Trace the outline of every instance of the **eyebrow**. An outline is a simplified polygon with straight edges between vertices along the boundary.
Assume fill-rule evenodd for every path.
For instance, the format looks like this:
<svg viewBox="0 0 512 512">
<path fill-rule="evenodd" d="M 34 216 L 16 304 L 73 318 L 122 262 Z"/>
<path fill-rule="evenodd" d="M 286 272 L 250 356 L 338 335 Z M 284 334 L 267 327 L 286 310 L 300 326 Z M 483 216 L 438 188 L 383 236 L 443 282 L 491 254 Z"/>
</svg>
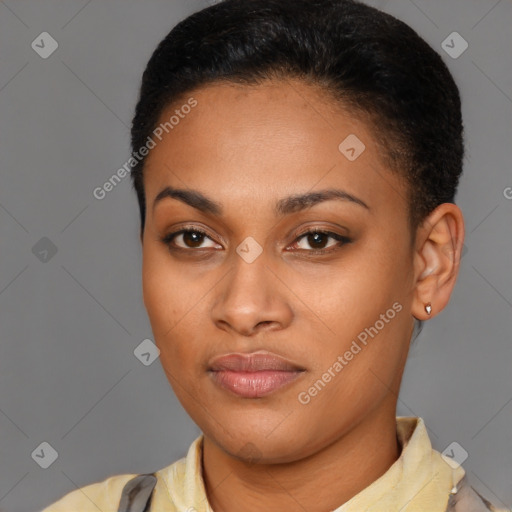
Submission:
<svg viewBox="0 0 512 512">
<path fill-rule="evenodd" d="M 297 194 L 282 198 L 276 202 L 274 209 L 276 216 L 281 216 L 305 210 L 325 201 L 334 200 L 346 201 L 360 206 L 370 211 L 370 207 L 361 199 L 341 189 L 325 189 L 319 191 Z M 178 189 L 168 186 L 159 192 L 154 201 L 152 206 L 153 210 L 157 204 L 166 198 L 172 198 L 180 201 L 204 213 L 208 213 L 220 217 L 223 213 L 223 208 L 221 204 L 207 197 L 202 193 L 196 190 L 186 189 Z"/>
</svg>

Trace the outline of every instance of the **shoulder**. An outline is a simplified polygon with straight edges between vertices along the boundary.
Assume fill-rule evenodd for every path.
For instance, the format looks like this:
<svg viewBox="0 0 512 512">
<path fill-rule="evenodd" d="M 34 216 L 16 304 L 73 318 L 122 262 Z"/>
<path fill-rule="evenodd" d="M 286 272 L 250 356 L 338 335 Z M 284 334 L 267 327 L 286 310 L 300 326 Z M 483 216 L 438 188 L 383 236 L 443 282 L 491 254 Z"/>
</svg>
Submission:
<svg viewBox="0 0 512 512">
<path fill-rule="evenodd" d="M 119 500 L 124 487 L 130 480 L 138 475 L 132 474 L 122 474 L 112 476 L 100 482 L 91 484 L 74 490 L 65 495 L 57 501 L 42 510 L 41 512 L 69 512 L 72 510 L 83 512 L 98 512 L 99 509 L 103 512 L 117 512 L 119 505 Z"/>
<path fill-rule="evenodd" d="M 446 512 L 465 512 L 469 511 L 474 512 L 508 512 L 504 509 L 501 509 L 495 506 L 480 494 L 471 486 L 466 475 L 459 481 L 459 482 L 450 496 Z"/>
<path fill-rule="evenodd" d="M 125 497 L 128 503 L 138 495 L 140 500 L 147 499 L 153 493 L 153 499 L 156 509 L 175 510 L 169 494 L 168 485 L 172 488 L 173 499 L 180 501 L 183 499 L 183 489 L 190 485 L 197 489 L 200 478 L 201 435 L 190 445 L 187 455 L 169 465 L 153 473 L 131 474 L 114 475 L 100 482 L 92 484 L 73 490 L 39 512 L 118 512 L 121 500 Z"/>
</svg>

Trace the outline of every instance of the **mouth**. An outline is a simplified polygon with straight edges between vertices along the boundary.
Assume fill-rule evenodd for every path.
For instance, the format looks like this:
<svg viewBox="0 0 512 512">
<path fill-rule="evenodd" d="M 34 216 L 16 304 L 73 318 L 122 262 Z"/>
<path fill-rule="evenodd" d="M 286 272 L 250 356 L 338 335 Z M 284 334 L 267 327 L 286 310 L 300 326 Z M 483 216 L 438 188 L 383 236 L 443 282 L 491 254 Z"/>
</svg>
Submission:
<svg viewBox="0 0 512 512">
<path fill-rule="evenodd" d="M 305 372 L 305 368 L 274 354 L 266 352 L 260 352 L 249 354 L 233 353 L 214 359 L 208 369 L 210 375 L 215 384 L 222 389 L 244 398 L 257 398 L 269 395 L 284 387 L 298 378 Z"/>
</svg>

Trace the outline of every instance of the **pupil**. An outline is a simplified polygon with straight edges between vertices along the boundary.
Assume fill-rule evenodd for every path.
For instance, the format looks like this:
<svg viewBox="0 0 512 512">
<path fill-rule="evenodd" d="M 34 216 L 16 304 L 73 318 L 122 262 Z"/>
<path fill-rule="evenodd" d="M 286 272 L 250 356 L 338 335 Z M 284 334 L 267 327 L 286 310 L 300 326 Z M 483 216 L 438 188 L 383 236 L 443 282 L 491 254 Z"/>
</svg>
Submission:
<svg viewBox="0 0 512 512">
<path fill-rule="evenodd" d="M 189 246 L 188 242 L 190 241 L 192 247 L 200 246 L 202 242 L 202 238 L 204 235 L 198 232 L 190 231 L 189 232 L 185 232 L 183 235 L 184 241 Z"/>
<path fill-rule="evenodd" d="M 309 242 L 311 246 L 318 247 L 318 240 L 320 237 L 320 246 L 323 246 L 324 244 L 322 244 L 322 237 L 325 237 L 325 235 L 321 233 L 316 233 L 309 235 L 310 240 L 308 240 L 308 244 Z M 311 241 L 311 240 L 314 240 L 312 244 Z M 325 239 L 324 242 L 325 243 Z"/>
</svg>

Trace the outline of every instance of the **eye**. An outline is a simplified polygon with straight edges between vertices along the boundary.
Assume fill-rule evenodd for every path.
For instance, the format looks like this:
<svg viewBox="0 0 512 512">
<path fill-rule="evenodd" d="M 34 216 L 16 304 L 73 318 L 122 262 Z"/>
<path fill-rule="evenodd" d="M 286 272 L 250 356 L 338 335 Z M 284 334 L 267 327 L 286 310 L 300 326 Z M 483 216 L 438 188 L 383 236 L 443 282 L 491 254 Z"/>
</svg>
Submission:
<svg viewBox="0 0 512 512">
<path fill-rule="evenodd" d="M 316 229 L 313 229 L 300 234 L 292 245 L 292 249 L 296 244 L 298 249 L 309 253 L 316 254 L 329 253 L 334 251 L 343 245 L 352 242 L 349 238 L 334 232 Z M 217 244 L 208 236 L 206 232 L 195 227 L 186 227 L 178 231 L 169 233 L 160 240 L 172 250 L 177 249 L 189 250 L 194 249 L 214 248 Z M 210 240 L 211 245 L 202 245 L 205 240 Z M 313 250 L 303 246 L 307 243 Z M 332 243 L 326 245 L 331 238 Z"/>
<path fill-rule="evenodd" d="M 298 248 L 314 254 L 319 253 L 319 254 L 333 252 L 341 246 L 352 241 L 347 237 L 334 232 L 315 229 L 303 233 L 299 236 L 291 247 L 298 244 Z M 303 246 L 308 245 L 313 248 L 313 251 Z M 329 239 L 333 241 L 330 245 L 326 245 Z M 304 245 L 300 247 L 301 242 Z"/>
<path fill-rule="evenodd" d="M 199 249 L 213 247 L 215 246 L 215 242 L 207 235 L 207 233 L 197 228 L 185 228 L 178 231 L 168 234 L 160 240 L 171 249 L 177 248 L 180 249 Z M 209 246 L 201 246 L 205 239 L 209 240 L 214 244 Z"/>
</svg>

